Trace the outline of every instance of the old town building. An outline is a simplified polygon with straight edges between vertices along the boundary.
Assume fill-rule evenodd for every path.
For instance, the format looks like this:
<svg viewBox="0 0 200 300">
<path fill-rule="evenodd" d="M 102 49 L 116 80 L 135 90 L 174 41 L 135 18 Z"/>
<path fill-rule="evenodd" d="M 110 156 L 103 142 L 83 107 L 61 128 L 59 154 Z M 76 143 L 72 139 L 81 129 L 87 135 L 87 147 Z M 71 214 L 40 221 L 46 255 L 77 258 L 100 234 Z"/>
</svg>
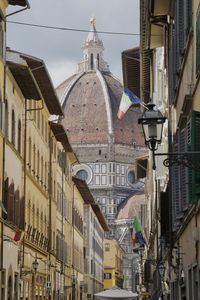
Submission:
<svg viewBox="0 0 200 300">
<path fill-rule="evenodd" d="M 200 228 L 199 195 L 199 120 L 199 20 L 199 1 L 163 1 L 165 2 L 142 0 L 140 4 L 140 29 L 141 37 L 139 62 L 141 95 L 146 104 L 150 99 L 167 119 L 164 126 L 162 144 L 158 147 L 154 170 L 152 169 L 153 161 L 152 150 L 150 154 L 146 188 L 149 211 L 149 218 L 148 249 L 144 272 L 143 281 L 153 300 L 162 295 L 163 299 L 198 299 L 200 290 L 199 269 L 200 265 L 199 250 L 199 232 Z M 164 268 L 164 274 L 160 274 L 160 266 Z M 168 168 L 163 166 L 164 158 L 166 163 Z M 132 77 L 132 86 L 136 83 Z M 128 77 L 131 83 L 131 76 Z"/>
</svg>

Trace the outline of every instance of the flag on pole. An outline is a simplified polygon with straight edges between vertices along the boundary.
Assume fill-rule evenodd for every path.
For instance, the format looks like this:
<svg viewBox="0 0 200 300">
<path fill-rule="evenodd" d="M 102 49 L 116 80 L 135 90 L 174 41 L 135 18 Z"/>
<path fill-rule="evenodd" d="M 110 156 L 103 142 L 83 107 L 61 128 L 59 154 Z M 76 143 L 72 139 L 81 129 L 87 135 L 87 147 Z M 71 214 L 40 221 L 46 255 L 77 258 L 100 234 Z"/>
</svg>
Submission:
<svg viewBox="0 0 200 300">
<path fill-rule="evenodd" d="M 133 231 L 133 228 L 130 228 L 130 232 L 131 236 L 132 246 L 135 247 L 136 243 L 136 237 Z"/>
<path fill-rule="evenodd" d="M 143 246 L 147 243 L 146 242 L 143 236 L 142 231 L 141 225 L 139 220 L 137 216 L 134 216 L 133 223 L 133 227 L 135 231 L 135 235 L 136 241 L 140 246 L 141 247 L 145 247 Z"/>
<path fill-rule="evenodd" d="M 23 231 L 16 231 L 13 239 L 15 240 L 13 241 L 22 241 L 24 238 L 25 232 Z"/>
<path fill-rule="evenodd" d="M 142 104 L 142 101 L 130 90 L 126 87 L 125 87 L 123 92 L 119 108 L 117 116 L 119 120 L 123 119 L 124 116 L 128 110 L 132 105 L 138 106 Z"/>
</svg>

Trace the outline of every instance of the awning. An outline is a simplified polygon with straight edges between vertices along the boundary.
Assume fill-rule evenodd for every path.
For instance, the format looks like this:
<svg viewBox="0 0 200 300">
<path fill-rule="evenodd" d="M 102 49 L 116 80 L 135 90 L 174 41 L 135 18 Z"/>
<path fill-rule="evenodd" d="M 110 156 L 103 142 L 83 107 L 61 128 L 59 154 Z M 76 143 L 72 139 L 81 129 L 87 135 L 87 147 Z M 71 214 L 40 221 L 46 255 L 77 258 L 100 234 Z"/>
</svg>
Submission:
<svg viewBox="0 0 200 300">
<path fill-rule="evenodd" d="M 123 289 L 118 288 L 120 287 L 112 287 L 114 288 L 95 294 L 94 297 L 95 295 L 95 299 L 103 300 L 120 299 L 127 300 L 134 299 L 139 295 L 136 293 L 134 293 L 130 291 Z"/>
<path fill-rule="evenodd" d="M 51 115 L 59 115 L 63 116 L 63 112 L 58 98 L 49 74 L 43 61 L 42 60 L 13 50 L 7 49 L 7 58 L 6 62 L 9 67 L 11 72 L 23 94 L 25 98 L 30 99 L 39 100 L 43 97 L 46 105 Z"/>
<path fill-rule="evenodd" d="M 27 2 L 29 1 L 25 0 L 8 0 L 8 4 L 10 5 L 14 5 L 23 6 L 23 7 L 27 6 Z"/>
<path fill-rule="evenodd" d="M 73 152 L 73 150 L 68 139 L 67 133 L 66 132 L 63 126 L 63 125 L 56 123 L 50 121 L 49 124 L 52 131 L 57 141 L 61 143 L 63 147 L 66 152 Z"/>
</svg>

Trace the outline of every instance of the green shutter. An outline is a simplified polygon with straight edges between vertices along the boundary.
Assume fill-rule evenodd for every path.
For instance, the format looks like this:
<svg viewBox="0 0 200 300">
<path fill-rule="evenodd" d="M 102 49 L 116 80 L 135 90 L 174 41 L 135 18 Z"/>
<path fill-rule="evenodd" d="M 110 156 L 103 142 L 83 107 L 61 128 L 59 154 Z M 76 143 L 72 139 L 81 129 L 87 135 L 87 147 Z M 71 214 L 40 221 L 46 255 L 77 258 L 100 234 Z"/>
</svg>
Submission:
<svg viewBox="0 0 200 300">
<path fill-rule="evenodd" d="M 193 111 L 192 113 L 191 120 L 190 137 L 189 139 L 188 150 L 194 152 L 200 152 L 200 112 Z M 200 196 L 200 171 L 190 170 L 189 173 L 189 184 L 190 188 L 189 189 L 190 203 L 194 204 L 195 203 L 199 200 Z M 199 157 L 195 158 L 199 160 Z"/>
<path fill-rule="evenodd" d="M 197 16 L 196 25 L 196 73 L 199 74 L 200 72 L 200 11 L 199 11 Z"/>
</svg>

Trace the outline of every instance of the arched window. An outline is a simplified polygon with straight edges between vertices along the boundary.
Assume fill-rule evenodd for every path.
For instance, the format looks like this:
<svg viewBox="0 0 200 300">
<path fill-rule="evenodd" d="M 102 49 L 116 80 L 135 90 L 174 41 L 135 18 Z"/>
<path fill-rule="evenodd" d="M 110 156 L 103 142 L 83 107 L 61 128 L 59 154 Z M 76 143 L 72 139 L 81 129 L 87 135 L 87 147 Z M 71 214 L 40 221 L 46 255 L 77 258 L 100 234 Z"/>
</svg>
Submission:
<svg viewBox="0 0 200 300">
<path fill-rule="evenodd" d="M 21 120 L 19 120 L 18 123 L 18 148 L 17 146 L 19 154 L 21 154 Z"/>
<path fill-rule="evenodd" d="M 41 231 L 43 234 L 43 226 L 44 228 L 43 224 L 44 226 L 43 221 L 44 223 L 43 216 L 43 212 L 41 212 Z"/>
<path fill-rule="evenodd" d="M 13 220 L 15 225 L 18 227 L 19 227 L 20 223 L 20 200 L 19 189 L 17 189 L 14 194 L 14 220 Z"/>
<path fill-rule="evenodd" d="M 90 64 L 92 71 L 94 67 L 94 60 L 93 53 L 91 53 L 90 58 Z"/>
<path fill-rule="evenodd" d="M 30 224 L 31 210 L 31 203 L 29 199 L 27 209 L 27 224 Z"/>
<path fill-rule="evenodd" d="M 32 223 L 34 229 L 35 226 L 35 206 L 33 203 L 32 212 Z"/>
<path fill-rule="evenodd" d="M 40 227 L 39 220 L 39 208 L 37 208 L 36 217 L 36 227 L 39 231 L 39 225 Z"/>
<path fill-rule="evenodd" d="M 99 70 L 99 54 L 97 54 L 97 67 Z"/>
<path fill-rule="evenodd" d="M 15 147 L 15 114 L 14 110 L 12 110 L 12 114 L 11 127 L 11 141 Z"/>
<path fill-rule="evenodd" d="M 45 214 L 44 221 L 44 235 L 47 235 L 47 218 Z"/>
<path fill-rule="evenodd" d="M 14 193 L 15 191 L 14 182 L 11 182 L 10 186 L 9 184 L 8 197 L 7 212 L 7 217 L 8 221 L 13 222 L 14 220 L 14 205 L 15 201 L 14 197 L 15 197 Z"/>
</svg>

